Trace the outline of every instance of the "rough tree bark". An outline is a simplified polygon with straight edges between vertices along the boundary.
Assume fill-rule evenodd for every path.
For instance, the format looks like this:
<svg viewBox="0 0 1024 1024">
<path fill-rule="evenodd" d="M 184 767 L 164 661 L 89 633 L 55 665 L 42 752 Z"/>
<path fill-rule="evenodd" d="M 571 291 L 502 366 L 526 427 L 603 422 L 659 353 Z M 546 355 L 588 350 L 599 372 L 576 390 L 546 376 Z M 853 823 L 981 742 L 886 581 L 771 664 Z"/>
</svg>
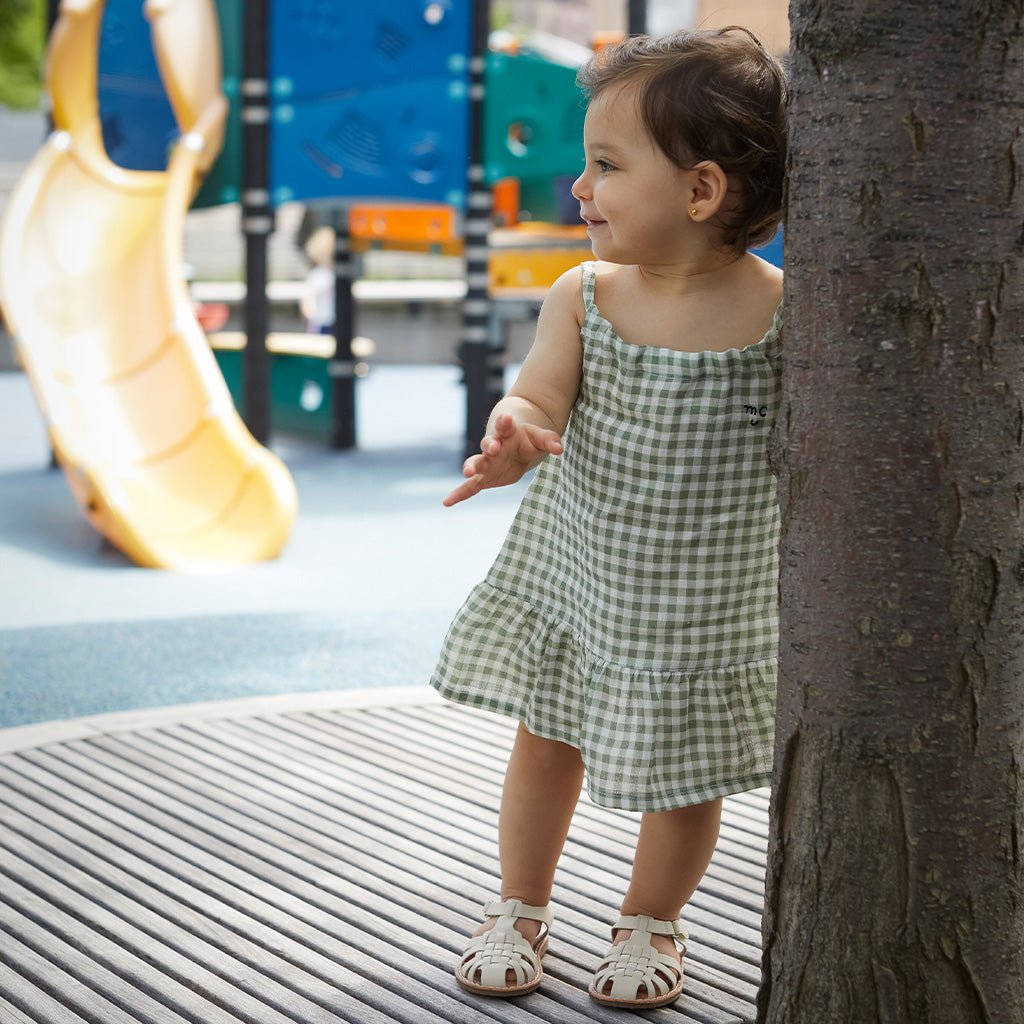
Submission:
<svg viewBox="0 0 1024 1024">
<path fill-rule="evenodd" d="M 785 395 L 773 442 L 783 513 L 779 709 L 760 1021 L 764 1024 L 1021 1024 L 1024 1020 L 1024 530 L 1024 2 L 1018 0 L 792 0 L 791 146 L 787 241 Z"/>
</svg>

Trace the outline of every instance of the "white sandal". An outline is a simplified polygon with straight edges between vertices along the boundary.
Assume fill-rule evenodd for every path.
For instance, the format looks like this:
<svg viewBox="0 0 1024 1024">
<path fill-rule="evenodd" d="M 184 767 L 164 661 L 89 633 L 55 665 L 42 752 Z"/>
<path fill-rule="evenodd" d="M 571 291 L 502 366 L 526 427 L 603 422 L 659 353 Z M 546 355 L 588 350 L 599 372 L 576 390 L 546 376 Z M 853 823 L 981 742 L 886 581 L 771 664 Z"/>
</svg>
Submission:
<svg viewBox="0 0 1024 1024">
<path fill-rule="evenodd" d="M 532 992 L 540 985 L 543 975 L 541 960 L 547 949 L 549 932 L 553 917 L 550 906 L 532 907 L 516 899 L 489 903 L 484 907 L 484 916 L 499 918 L 491 929 L 471 939 L 455 972 L 456 978 L 462 987 L 477 994 L 495 997 L 512 997 Z M 542 922 L 539 934 L 532 944 L 513 926 L 518 918 Z M 511 971 L 516 980 L 510 985 L 506 976 Z"/>
<path fill-rule="evenodd" d="M 646 916 L 621 916 L 615 924 L 613 934 L 620 930 L 632 930 L 632 936 L 614 947 L 600 963 L 588 991 L 593 1000 L 606 1005 L 628 1008 L 647 1009 L 665 1006 L 674 1001 L 682 991 L 683 975 L 681 959 L 686 950 L 686 933 L 679 921 L 665 921 Z M 680 946 L 680 961 L 658 951 L 651 942 L 651 934 L 672 935 Z"/>
</svg>

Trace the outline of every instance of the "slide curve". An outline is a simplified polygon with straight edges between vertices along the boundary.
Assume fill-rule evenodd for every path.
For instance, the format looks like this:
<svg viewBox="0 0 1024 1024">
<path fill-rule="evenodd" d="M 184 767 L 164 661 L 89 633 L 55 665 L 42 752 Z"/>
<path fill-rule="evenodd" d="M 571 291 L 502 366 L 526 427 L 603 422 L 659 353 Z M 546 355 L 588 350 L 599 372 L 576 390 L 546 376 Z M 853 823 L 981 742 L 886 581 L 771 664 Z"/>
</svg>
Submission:
<svg viewBox="0 0 1024 1024">
<path fill-rule="evenodd" d="M 284 463 L 254 440 L 238 416 L 209 345 L 196 320 L 182 275 L 184 218 L 199 184 L 221 148 L 228 104 L 221 93 L 219 30 L 213 0 L 147 0 L 145 7 L 161 75 L 182 133 L 163 172 L 128 171 L 112 163 L 104 150 L 97 101 L 98 42 L 105 0 L 63 0 L 47 54 L 47 77 L 56 129 L 26 170 L 9 201 L 0 235 L 0 301 L 46 421 L 53 450 L 83 511 L 98 530 L 139 565 L 203 572 L 276 557 L 288 538 L 298 507 L 294 485 Z"/>
</svg>

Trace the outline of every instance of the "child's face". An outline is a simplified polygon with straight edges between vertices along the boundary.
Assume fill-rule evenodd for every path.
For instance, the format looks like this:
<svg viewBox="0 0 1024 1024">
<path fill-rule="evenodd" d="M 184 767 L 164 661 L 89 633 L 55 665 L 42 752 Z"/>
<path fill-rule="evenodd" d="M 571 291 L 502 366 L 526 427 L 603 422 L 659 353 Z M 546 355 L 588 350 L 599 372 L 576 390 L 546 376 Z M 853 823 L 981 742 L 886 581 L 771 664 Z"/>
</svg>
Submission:
<svg viewBox="0 0 1024 1024">
<path fill-rule="evenodd" d="M 580 202 L 581 216 L 585 221 L 596 258 L 622 264 L 662 263 L 684 259 L 686 252 L 685 240 L 691 233 L 688 211 L 691 173 L 674 165 L 651 138 L 640 118 L 636 102 L 636 87 L 628 84 L 599 94 L 588 106 L 584 129 L 585 169 L 573 185 L 572 193 Z"/>
</svg>

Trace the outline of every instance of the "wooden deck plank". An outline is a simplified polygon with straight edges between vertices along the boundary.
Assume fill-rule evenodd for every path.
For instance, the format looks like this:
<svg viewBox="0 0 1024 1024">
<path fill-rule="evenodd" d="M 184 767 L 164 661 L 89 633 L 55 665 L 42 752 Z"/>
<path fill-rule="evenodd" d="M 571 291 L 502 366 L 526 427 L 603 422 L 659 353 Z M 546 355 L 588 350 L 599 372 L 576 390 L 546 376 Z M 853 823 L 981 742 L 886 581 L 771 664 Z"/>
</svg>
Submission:
<svg viewBox="0 0 1024 1024">
<path fill-rule="evenodd" d="M 751 892 L 751 910 L 756 916 L 759 911 L 759 894 L 763 887 L 763 874 L 761 879 L 732 873 L 734 867 L 729 862 L 727 854 L 723 854 L 715 864 L 709 876 L 706 892 L 715 892 L 714 881 L 719 875 L 724 878 L 731 899 L 741 886 L 748 886 Z M 447 781 L 453 790 L 464 782 L 464 776 L 455 768 L 447 772 L 439 769 L 436 761 L 432 760 L 429 766 L 421 765 L 403 766 L 402 775 L 424 787 L 415 794 L 419 796 L 430 790 L 440 781 Z M 581 833 L 581 844 L 586 845 L 587 820 L 601 820 L 604 825 L 608 817 L 605 813 L 601 819 L 595 817 L 595 809 L 589 807 L 583 802 L 577 815 L 576 829 Z M 636 823 L 628 820 L 624 823 L 622 839 L 623 847 L 631 850 L 635 839 Z M 494 779 L 489 790 L 488 810 L 495 812 L 501 780 Z M 380 759 L 391 759 L 386 740 L 378 743 L 376 754 Z M 375 755 L 365 742 L 360 742 L 359 756 L 371 761 Z M 298 736 L 292 743 L 287 755 L 295 758 L 297 751 L 303 749 L 303 740 Z M 603 850 L 613 838 L 606 830 L 599 838 L 599 846 Z M 487 785 L 478 772 L 474 779 L 474 786 L 482 792 Z M 274 743 L 275 735 L 264 731 L 263 739 Z M 307 742 L 305 753 L 315 756 L 317 752 Z M 260 729 L 260 723 L 249 723 L 250 728 Z"/>
<path fill-rule="evenodd" d="M 714 862 L 693 905 L 697 909 L 705 902 L 710 904 L 713 910 L 746 925 L 751 930 L 747 937 L 760 946 L 760 906 L 763 890 L 763 879 L 742 879 L 723 868 L 721 855 Z M 592 848 L 606 850 L 617 845 L 617 863 L 619 868 L 631 856 L 638 822 L 630 817 L 619 815 L 613 816 L 582 801 L 573 829 L 579 842 L 568 845 L 565 866 L 571 863 L 573 850 L 581 850 L 586 844 L 586 821 L 601 823 L 602 830 L 590 839 Z M 297 757 L 299 751 L 308 758 L 317 757 L 315 741 L 300 735 L 291 740 L 281 736 L 281 728 L 288 723 L 275 721 L 273 730 L 263 723 L 249 722 L 244 725 L 232 722 L 231 731 L 262 730 L 263 746 L 272 745 L 282 750 L 277 741 L 291 744 L 289 756 Z M 421 765 L 402 769 L 402 775 L 418 780 L 428 790 L 434 781 L 444 777 L 432 767 L 428 770 Z M 392 760 L 386 740 L 380 741 L 373 752 L 360 737 L 358 751 L 365 760 Z M 492 781 L 487 807 L 494 819 L 487 826 L 493 835 L 501 778 Z M 718 901 L 724 898 L 726 902 L 736 904 L 741 884 L 748 894 L 745 913 L 737 906 L 724 908 Z M 457 772 L 446 776 L 452 788 L 456 788 L 463 778 Z M 350 751 L 354 748 L 355 736 L 347 736 Z M 484 791 L 484 785 L 477 775 L 475 786 Z M 433 752 L 423 754 L 421 760 L 433 758 Z M 493 859 L 493 851 L 487 854 Z"/>
<path fill-rule="evenodd" d="M 766 858 L 766 842 L 763 830 L 767 825 L 767 801 L 763 790 L 731 797 L 724 808 L 721 849 L 729 851 L 730 855 L 747 864 L 762 887 Z M 483 754 L 494 741 L 494 736 L 508 730 L 504 720 L 495 716 L 481 715 L 480 720 L 444 722 L 444 707 L 425 706 L 408 708 L 408 725 L 418 729 L 431 729 L 429 734 L 441 738 L 447 735 L 450 742 L 456 742 L 459 749 Z M 392 717 L 387 709 L 376 709 L 366 717 L 373 720 Z M 741 843 L 731 843 L 731 831 L 740 832 Z M 756 821 L 755 842 L 751 842 L 750 821 Z M 331 721 L 331 715 L 312 715 L 316 720 Z M 613 820 L 601 812 L 593 816 L 602 821 Z"/>
<path fill-rule="evenodd" d="M 295 809 L 293 802 L 259 789 L 242 780 L 235 770 L 232 792 L 244 798 L 260 802 L 250 806 L 250 813 L 284 831 L 289 841 L 300 840 L 325 849 L 331 863 L 342 860 L 351 866 L 376 867 L 383 859 L 403 877 L 416 877 L 423 874 L 423 866 L 411 861 L 403 862 L 401 853 L 388 855 L 388 851 L 375 848 L 375 841 L 364 834 L 361 840 L 362 849 L 345 848 L 335 837 L 323 832 L 323 819 L 326 813 L 323 794 L 316 799 L 316 819 Z M 191 790 L 198 787 L 217 799 L 217 789 L 187 774 L 189 770 L 195 771 L 194 749 L 176 742 L 174 737 L 162 735 L 128 740 L 132 744 L 131 759 L 133 764 L 145 765 L 165 778 L 174 780 L 176 775 L 185 770 L 185 781 Z M 463 875 L 453 875 L 435 860 L 431 873 L 434 881 L 450 887 L 449 899 L 460 894 L 466 888 Z M 604 949 L 592 948 L 584 953 L 581 963 L 589 965 Z M 152 754 L 156 747 L 166 752 L 159 760 L 153 759 Z M 126 754 L 124 739 L 118 738 L 119 753 Z M 693 978 L 699 978 L 700 971 L 690 971 Z M 757 976 L 747 980 L 756 987 Z M 405 838 L 415 840 L 415 836 L 404 832 Z M 596 941 L 601 948 L 604 944 L 603 938 Z M 564 916 L 560 916 L 560 926 L 564 924 Z"/>
<path fill-rule="evenodd" d="M 728 839 L 720 845 L 708 875 L 687 911 L 688 923 L 699 925 L 709 917 L 720 926 L 733 917 L 745 931 L 740 941 L 750 944 L 745 958 L 751 966 L 749 980 L 755 989 L 760 977 L 760 911 L 763 897 L 767 801 L 763 796 L 752 804 L 762 812 L 762 849 L 759 866 L 751 866 L 749 857 L 739 861 L 720 847 L 728 844 Z M 491 798 L 496 808 L 508 746 L 485 735 L 488 724 L 495 727 L 500 740 L 502 732 L 509 736 L 507 721 L 496 716 L 476 716 L 467 721 L 451 722 L 438 723 L 447 715 L 444 707 L 412 707 L 408 719 L 398 719 L 388 709 L 373 709 L 345 736 L 349 741 L 355 733 L 365 738 L 368 730 L 379 729 L 380 721 L 390 721 L 407 728 L 410 720 L 422 724 L 435 720 L 437 731 L 427 730 L 439 743 L 429 745 L 425 757 L 445 759 L 442 742 L 446 736 L 450 744 L 457 737 L 458 751 L 472 755 L 474 766 L 488 756 L 496 760 L 500 771 L 492 778 Z M 602 866 L 620 870 L 631 855 L 635 840 L 637 815 L 610 814 L 583 799 L 572 826 L 576 842 L 568 844 L 562 874 L 567 874 L 574 848 L 590 846 L 583 875 L 588 891 L 597 888 L 592 883 L 593 871 Z M 742 901 L 745 911 L 725 906 L 717 899 L 708 900 L 708 895 L 723 895 L 729 903 L 742 891 L 746 897 Z M 335 721 L 329 713 L 312 715 L 303 721 L 315 721 L 321 725 Z M 723 952 L 735 950 L 738 933 L 718 948 Z M 388 757 L 387 736 L 377 746 L 378 754 Z M 293 720 L 291 716 L 274 723 L 284 727 Z M 690 961 L 699 960 L 698 950 L 691 949 Z M 709 912 L 704 911 L 705 900 L 712 904 Z M 727 836 L 730 826 L 723 825 L 723 834 Z M 612 847 L 614 856 L 604 856 Z M 715 883 L 723 879 L 724 888 Z"/>
<path fill-rule="evenodd" d="M 294 843 L 296 839 L 303 843 L 305 850 L 304 859 L 327 870 L 344 861 L 358 885 L 372 885 L 373 871 L 378 862 L 376 856 L 368 856 L 360 850 L 324 850 L 322 838 L 315 850 L 306 846 L 306 837 L 291 835 L 286 837 L 277 835 L 278 823 L 267 822 L 269 829 L 263 836 L 274 846 L 281 842 Z M 137 784 L 156 786 L 166 796 L 181 799 L 184 793 L 196 794 L 194 787 L 176 790 L 163 767 L 156 765 L 149 768 L 144 778 L 135 771 L 132 776 Z M 203 799 L 193 802 L 193 809 L 202 811 L 213 819 L 253 835 L 251 823 L 241 818 L 225 805 L 213 806 Z M 429 901 L 415 908 L 418 917 L 428 921 L 437 916 L 436 902 Z M 590 965 L 604 950 L 605 942 L 601 939 L 599 948 L 581 956 L 581 962 Z M 458 877 L 454 878 L 455 891 L 445 895 L 449 899 L 457 895 L 460 884 Z M 102 762 L 115 771 L 118 766 L 109 760 L 109 756 L 105 753 Z M 457 949 L 463 940 L 466 927 L 459 930 L 455 945 Z M 418 878 L 424 873 L 415 867 L 405 877 Z M 701 990 L 698 982 L 690 989 L 696 999 Z M 88 747 L 93 748 L 99 744 L 91 743 Z"/>
<path fill-rule="evenodd" d="M 19 1015 L 10 1024 L 222 1023 L 302 1024 L 463 1024 L 651 1020 L 674 1024 L 748 1024 L 760 975 L 760 924 L 768 805 L 763 792 L 728 799 L 717 861 L 685 914 L 692 933 L 684 996 L 672 1007 L 640 1015 L 599 1007 L 585 994 L 590 972 L 607 945 L 607 925 L 627 880 L 638 818 L 581 801 L 557 881 L 557 917 L 542 990 L 515 1002 L 477 999 L 457 986 L 451 972 L 469 930 L 497 885 L 496 810 L 514 724 L 498 717 L 435 703 L 391 709 L 326 709 L 164 723 L 0 753 L 0 921 L 11 925 L 0 938 L 0 1021 L 6 1001 Z"/>
<path fill-rule="evenodd" d="M 43 826 L 55 825 L 56 842 L 66 850 L 68 842 L 77 846 L 77 862 L 89 864 L 92 859 L 81 852 L 86 844 L 111 865 L 130 873 L 130 887 L 142 901 L 150 888 L 158 895 L 166 893 L 207 916 L 214 925 L 233 929 L 260 945 L 286 952 L 298 964 L 321 979 L 355 989 L 366 988 L 366 978 L 353 972 L 343 963 L 351 952 L 349 927 L 342 918 L 330 914 L 330 908 L 305 907 L 305 915 L 291 914 L 296 903 L 283 898 L 271 903 L 247 892 L 245 887 L 258 883 L 239 871 L 227 871 L 227 882 L 183 863 L 177 853 L 157 848 L 135 835 L 95 819 L 91 814 L 78 815 L 89 827 L 77 826 L 67 815 L 69 808 L 57 804 L 57 812 L 38 810 L 36 816 Z M 397 986 L 403 978 L 383 961 L 376 969 L 380 980 L 378 999 L 384 1010 L 383 1020 L 394 1021 L 411 1012 L 408 1004 L 399 1007 L 389 995 L 389 986 Z M 449 1020 L 471 1019 L 433 990 L 428 995 Z M 369 1023 L 378 1019 L 376 1009 L 363 1003 L 352 1020 Z"/>
<path fill-rule="evenodd" d="M 0 997 L 0 1019 L 6 1024 L 32 1024 L 32 1020 L 13 1004 Z M 69 1016 L 63 1016 L 59 1018 L 66 1024 L 88 1024 L 76 1015 L 73 1019 Z M 55 1012 L 51 1007 L 50 1013 Z M 53 1017 L 49 1019 L 57 1019 Z"/>
<path fill-rule="evenodd" d="M 459 780 L 465 764 L 465 753 L 475 752 L 474 765 L 489 752 L 485 745 L 473 745 L 471 737 L 460 737 L 459 746 L 461 761 L 442 745 L 445 738 L 444 730 L 427 732 L 437 738 L 437 745 L 428 745 L 426 757 L 432 771 L 438 771 L 451 781 Z M 724 826 L 726 837 L 713 866 L 712 878 L 719 870 L 723 876 L 729 872 L 729 887 L 742 886 L 745 878 L 750 880 L 752 892 L 763 892 L 764 858 L 754 864 L 734 856 L 729 847 L 729 814 Z M 360 753 L 366 757 L 372 749 L 387 758 L 392 737 L 381 733 L 380 723 L 390 721 L 377 711 L 354 723 L 346 732 L 347 737 L 360 736 Z M 588 821 L 608 822 L 608 815 L 582 801 L 577 816 L 576 827 L 586 832 Z M 341 741 L 340 725 L 328 716 L 315 715 L 304 721 L 314 722 L 324 730 L 330 744 Z M 499 791 L 504 772 L 505 756 L 496 758 L 488 774 L 491 797 Z M 635 835 L 635 824 L 631 824 L 625 831 L 631 846 Z M 282 726 L 292 722 L 290 717 L 276 723 Z M 633 821 L 633 816 L 627 816 L 624 821 Z M 757 910 L 759 914 L 760 903 L 758 899 Z"/>
<path fill-rule="evenodd" d="M 0 1020 L 7 1024 L 32 1024 L 31 1019 L 24 1014 L 20 1009 L 3 997 L 0 997 Z M 83 1024 L 82 1019 L 76 1015 L 73 1022 L 70 1017 L 64 1018 L 69 1024 Z M 51 1002 L 48 1012 L 52 1014 L 58 1012 L 57 1005 Z"/>
<path fill-rule="evenodd" d="M 33 984 L 29 977 L 31 970 L 25 971 L 15 949 L 16 945 L 9 936 L 0 936 L 0 993 L 0 1020 L 14 1024 L 37 1024 L 41 1021 L 54 1022 L 59 1021 L 63 1024 L 90 1024 L 64 1001 L 59 1001 L 42 989 Z M 50 983 L 61 980 L 59 968 L 52 967 L 48 972 Z M 111 1017 L 111 1024 L 118 1024 Z"/>
<path fill-rule="evenodd" d="M 139 930 L 87 900 L 74 898 L 60 882 L 49 878 L 45 900 L 9 876 L 4 880 L 5 898 L 13 904 L 0 907 L 0 926 L 50 960 L 65 965 L 84 985 L 102 985 L 116 1003 L 147 1020 L 159 1021 L 168 1009 L 186 1019 L 197 1019 L 220 1024 L 294 1024 L 295 1019 L 277 1011 L 269 1004 L 217 977 L 198 961 L 180 955 L 164 942 L 145 938 Z M 310 1017 L 311 1024 L 336 1024 L 341 1018 L 321 1013 Z M 21 864 L 19 874 L 36 877 L 31 865 Z"/>
<path fill-rule="evenodd" d="M 214 923 L 183 903 L 151 888 L 142 894 L 121 869 L 103 863 L 86 849 L 64 846 L 59 856 L 55 851 L 0 827 L 0 844 L 20 861 L 20 870 L 12 865 L 11 876 L 46 892 L 51 916 L 54 908 L 69 915 L 77 931 L 91 929 L 101 935 L 115 936 L 119 947 L 135 956 L 160 959 L 161 970 L 194 990 L 198 986 L 229 995 L 228 1008 L 236 1008 L 238 991 L 259 1002 L 249 1004 L 254 1019 L 281 1022 L 299 1019 L 310 1024 L 335 1024 L 350 1020 L 368 1024 L 387 1024 L 394 1016 L 377 1013 L 364 1004 L 347 1007 L 352 1012 L 342 1017 L 335 1012 L 343 1001 L 341 989 L 305 972 L 302 966 L 253 943 L 249 937 Z M 82 945 L 82 937 L 65 928 L 60 933 Z M 96 950 L 95 940 L 89 939 L 89 949 Z M 259 922 L 253 919 L 249 924 L 259 929 Z M 212 974 L 220 980 L 210 986 Z"/>
<path fill-rule="evenodd" d="M 449 976 L 449 972 L 448 973 L 446 969 L 443 973 L 446 981 Z M 554 1019 L 561 1019 L 560 1014 L 555 1014 Z M 394 1019 L 398 1020 L 402 1020 L 403 1018 L 399 1016 Z M 728 1019 L 736 1019 L 734 1018 L 725 1018 Z M 534 1017 L 529 1019 L 535 1019 Z"/>
<path fill-rule="evenodd" d="M 245 735 L 255 729 L 263 729 L 263 740 L 261 744 L 252 746 L 253 750 L 259 749 L 264 752 L 272 746 L 277 747 L 281 745 L 273 740 L 273 734 L 277 730 L 269 730 L 265 723 L 250 722 L 243 723 L 227 723 L 221 733 L 226 743 L 229 739 L 222 734 L 229 731 L 232 735 L 232 741 L 237 745 L 245 746 L 246 742 Z M 599 933 L 601 937 L 593 940 L 596 945 L 586 952 L 590 962 L 600 953 L 604 953 L 605 941 L 603 936 L 604 930 L 603 925 Z M 304 764 L 307 764 L 307 774 L 315 773 L 313 765 L 317 754 L 307 743 L 304 755 Z M 496 812 L 497 802 L 497 789 L 495 789 L 493 800 L 486 802 L 485 807 L 492 816 Z M 746 959 L 755 965 L 759 964 L 759 950 L 754 949 L 747 952 Z M 760 939 L 759 929 L 751 928 L 747 936 L 759 945 Z M 497 860 L 492 846 L 487 846 L 485 854 L 491 864 Z M 487 826 L 487 835 L 493 835 L 495 819 Z M 755 987 L 760 969 L 756 969 L 750 983 Z M 699 954 L 695 951 L 691 958 L 694 963 L 699 963 Z M 595 912 L 595 916 L 603 913 L 608 914 L 607 906 Z M 572 843 L 567 846 L 567 861 L 571 857 Z M 574 899 L 581 903 L 585 898 L 574 893 Z M 295 748 L 291 748 L 290 756 L 296 758 Z M 484 890 L 481 900 L 487 895 L 488 890 Z M 632 835 L 628 843 L 631 851 Z M 635 828 L 635 824 L 630 824 L 629 828 Z M 736 945 L 733 940 L 728 946 Z"/>
<path fill-rule="evenodd" d="M 492 802 L 496 808 L 497 802 L 497 794 L 500 783 L 500 778 L 503 773 L 505 752 L 499 749 L 497 751 L 490 749 L 483 752 L 485 755 L 489 755 L 494 758 L 499 769 L 494 779 L 494 790 Z M 751 987 L 750 992 L 753 992 L 759 979 L 759 949 L 754 950 L 750 958 L 754 965 L 754 969 L 750 981 Z M 388 737 L 383 737 L 383 745 L 378 748 L 378 752 L 379 756 L 388 759 L 393 758 L 392 749 Z M 756 920 L 756 928 L 752 929 L 750 934 L 756 942 L 759 947 L 760 941 L 759 923 L 760 919 L 758 914 Z M 592 957 L 604 952 L 603 948 L 605 940 L 602 938 L 596 940 L 600 948 L 595 948 L 591 950 Z M 629 850 L 631 851 L 635 826 L 630 825 L 629 844 Z M 275 726 L 284 726 L 291 722 L 293 716 L 289 716 L 288 723 L 279 719 L 275 721 Z M 429 753 L 423 756 L 433 757 L 438 748 L 432 745 L 429 749 Z M 567 855 L 566 860 L 571 862 L 571 857 L 572 843 L 567 849 Z M 375 719 L 380 716 L 381 712 L 375 711 L 367 717 Z M 581 897 L 574 893 L 571 898 L 576 902 L 581 902 Z M 332 748 L 337 746 L 336 740 L 331 740 L 327 745 Z M 697 963 L 697 955 L 691 955 L 691 963 Z M 480 760 L 479 757 L 474 757 L 474 764 L 479 764 Z M 403 743 L 395 745 L 399 750 L 404 748 Z M 352 735 L 346 735 L 345 739 L 351 741 Z M 364 748 L 360 748 L 360 753 L 365 756 Z M 691 920 L 693 919 L 692 913 L 690 914 Z M 590 888 L 595 888 L 591 883 Z M 607 914 L 607 908 L 603 911 Z M 460 777 L 456 775 L 456 780 Z M 254 723 L 245 723 L 251 725 Z M 316 716 L 321 718 L 324 716 Z M 505 727 L 507 731 L 507 725 Z"/>
<path fill-rule="evenodd" d="M 746 950 L 743 957 L 748 964 L 755 965 L 748 980 L 755 988 L 759 975 L 759 949 L 752 946 Z M 603 924 L 597 932 L 600 937 L 591 939 L 594 945 L 586 951 L 588 961 L 593 962 L 594 957 L 603 954 L 605 944 Z M 595 889 L 594 883 L 583 880 L 583 891 L 574 893 L 572 898 L 579 904 L 585 904 L 587 889 Z M 595 905 L 591 909 L 591 916 L 601 921 L 601 915 L 609 916 L 607 900 L 603 906 Z M 755 943 L 759 948 L 760 934 L 758 928 L 751 926 L 745 936 L 748 942 Z M 483 851 L 488 863 L 492 864 L 496 863 L 496 853 L 490 842 Z M 567 844 L 567 855 L 563 864 L 563 874 L 572 858 L 573 843 Z M 723 947 L 733 953 L 738 947 L 736 937 L 732 937 Z M 695 965 L 701 962 L 702 958 L 699 948 L 694 946 L 691 960 Z M 496 877 L 488 888 L 484 889 L 481 894 L 480 903 L 497 884 Z M 224 728 L 234 733 L 240 729 L 237 723 L 232 723 Z M 487 833 L 492 836 L 495 832 L 494 821 L 488 825 Z M 269 739 L 257 749 L 267 750 L 270 744 Z M 716 942 L 706 944 L 706 950 L 715 950 Z M 613 889 L 620 889 L 623 883 L 617 879 Z M 495 796 L 491 813 L 497 808 L 497 796 Z M 255 723 L 246 723 L 247 728 Z M 626 867 L 623 860 L 622 871 Z M 235 738 L 236 743 L 243 742 Z M 711 900 L 714 898 L 702 897 Z M 731 910 L 730 906 L 724 909 Z M 735 965 L 731 968 L 735 971 Z M 631 850 L 631 845 L 627 851 Z"/>
<path fill-rule="evenodd" d="M 291 876 L 273 861 L 288 860 L 287 854 L 264 861 L 246 851 L 243 837 L 224 826 L 239 845 L 229 845 L 198 828 L 181 826 L 174 842 L 169 843 L 158 826 L 167 820 L 166 812 L 148 805 L 158 794 L 147 789 L 143 780 L 132 778 L 132 786 L 142 797 L 109 794 L 110 804 L 140 816 L 126 817 L 121 822 L 129 834 L 122 840 L 129 850 L 133 832 L 162 840 L 166 857 L 162 860 L 168 873 L 181 873 L 183 863 L 196 865 L 229 883 L 219 889 L 225 901 L 234 898 L 230 890 L 232 885 L 244 895 L 264 896 L 282 894 L 284 909 L 314 920 L 333 913 L 339 925 L 325 946 L 324 953 L 335 960 L 353 963 L 365 942 L 354 918 L 368 910 L 356 902 L 367 890 L 319 871 L 304 861 L 300 867 L 301 878 Z M 402 987 L 419 1000 L 395 1006 L 387 987 L 380 986 L 377 997 L 385 1002 L 381 1008 L 399 1020 L 421 1003 L 428 1006 L 436 1001 L 436 990 L 413 979 L 404 979 L 393 963 L 392 970 L 381 970 L 385 980 L 393 985 L 403 982 Z M 75 786 L 76 803 L 88 798 L 89 792 L 102 792 L 102 787 L 66 763 L 61 765 L 60 779 L 67 785 Z M 175 805 L 168 801 L 167 807 L 214 831 L 219 827 L 216 821 L 183 804 Z M 382 962 L 401 953 L 402 932 L 394 928 L 391 941 L 378 944 Z M 449 972 L 435 964 L 430 980 L 447 983 Z M 421 1019 L 440 1022 L 457 1018 L 424 1011 Z M 353 976 L 357 985 L 366 986 L 366 971 Z M 63 813 L 74 814 L 74 808 L 63 807 Z M 256 917 L 264 917 L 262 908 L 256 907 Z M 375 959 L 361 966 L 373 968 Z"/>
<path fill-rule="evenodd" d="M 4 902 L 0 904 L 0 931 L 4 936 L 3 947 L 7 964 L 21 976 L 89 1021 L 102 1021 L 106 1024 L 130 1024 L 156 1022 L 175 1011 L 154 1001 L 150 994 L 138 989 L 82 951 L 60 938 L 54 928 L 41 925 Z M 215 1024 L 228 1024 L 229 1018 L 212 1005 L 209 1014 L 197 1018 Z M 130 1011 L 124 1008 L 126 1003 L 131 1007 Z M 44 1016 L 40 1023 L 49 1021 Z"/>
</svg>

